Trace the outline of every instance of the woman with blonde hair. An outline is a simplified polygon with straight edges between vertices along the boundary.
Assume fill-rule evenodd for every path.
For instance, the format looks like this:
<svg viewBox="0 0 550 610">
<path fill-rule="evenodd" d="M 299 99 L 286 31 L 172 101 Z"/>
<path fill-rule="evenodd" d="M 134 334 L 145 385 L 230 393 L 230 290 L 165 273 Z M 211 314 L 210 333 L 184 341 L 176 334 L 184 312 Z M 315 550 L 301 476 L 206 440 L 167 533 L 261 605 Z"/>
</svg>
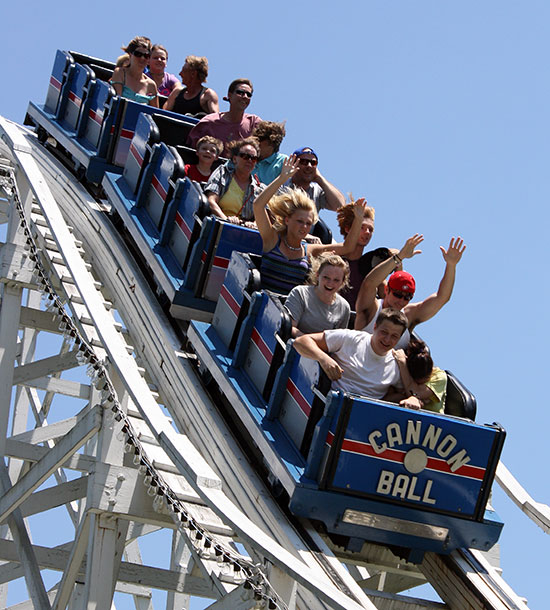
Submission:
<svg viewBox="0 0 550 610">
<path fill-rule="evenodd" d="M 118 95 L 136 102 L 158 107 L 157 87 L 154 81 L 143 73 L 150 59 L 152 46 L 149 38 L 138 36 L 131 40 L 127 46 L 121 48 L 126 53 L 119 57 L 110 82 Z"/>
<path fill-rule="evenodd" d="M 318 216 L 315 205 L 302 189 L 283 189 L 280 194 L 276 195 L 281 186 L 295 174 L 299 167 L 296 157 L 292 156 L 284 162 L 281 173 L 257 198 L 253 204 L 255 220 L 263 241 L 263 252 L 261 268 L 262 286 L 266 289 L 285 295 L 296 285 L 304 283 L 310 268 L 309 257 L 314 257 L 324 252 L 330 251 L 344 256 L 355 248 L 360 231 L 366 205 L 366 200 L 360 199 L 354 203 L 355 219 L 351 229 L 343 243 L 322 244 L 307 244 L 303 243 Z"/>
<path fill-rule="evenodd" d="M 292 336 L 296 337 L 305 334 L 320 332 L 331 329 L 342 328 L 347 328 L 350 315 L 350 305 L 338 292 L 348 285 L 349 275 L 349 264 L 340 256 L 327 251 L 312 260 L 309 278 L 310 284 L 295 286 L 290 292 L 285 302 L 285 306 L 290 314 L 292 321 Z"/>
</svg>

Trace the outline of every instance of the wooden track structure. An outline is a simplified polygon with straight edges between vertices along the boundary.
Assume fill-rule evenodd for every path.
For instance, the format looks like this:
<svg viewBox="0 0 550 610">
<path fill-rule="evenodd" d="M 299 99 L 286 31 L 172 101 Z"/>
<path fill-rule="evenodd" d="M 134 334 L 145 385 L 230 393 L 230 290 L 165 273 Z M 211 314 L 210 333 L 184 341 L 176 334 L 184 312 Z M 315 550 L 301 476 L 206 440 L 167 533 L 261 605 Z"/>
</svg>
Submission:
<svg viewBox="0 0 550 610">
<path fill-rule="evenodd" d="M 429 552 L 419 567 L 399 560 L 388 549 L 365 543 L 360 553 L 348 553 L 317 532 L 309 522 L 295 520 L 280 508 L 235 440 L 197 374 L 193 359 L 182 347 L 182 337 L 165 316 L 145 277 L 109 218 L 107 203 L 97 199 L 27 130 L 0 117 L 0 217 L 6 233 L 0 251 L 0 384 L 2 400 L 0 441 L 5 465 L 1 470 L 0 609 L 107 610 L 118 607 L 145 610 L 162 607 L 153 599 L 152 590 L 165 591 L 161 604 L 169 610 L 189 609 L 193 597 L 206 598 L 211 610 L 233 610 L 253 608 L 362 610 L 477 609 L 525 609 L 528 605 L 509 588 L 484 554 L 464 549 L 444 557 Z M 534 502 L 501 464 L 496 479 L 530 517 L 548 532 L 550 523 L 549 507 Z M 425 582 L 430 582 L 444 602 L 432 602 L 401 593 Z M 166 545 L 146 560 L 139 541 L 163 531 Z M 25 578 L 27 600 L 8 606 L 8 583 Z M 35 542 L 46 531 L 56 541 L 48 545 Z M 55 575 L 53 585 L 46 586 L 46 575 Z"/>
</svg>

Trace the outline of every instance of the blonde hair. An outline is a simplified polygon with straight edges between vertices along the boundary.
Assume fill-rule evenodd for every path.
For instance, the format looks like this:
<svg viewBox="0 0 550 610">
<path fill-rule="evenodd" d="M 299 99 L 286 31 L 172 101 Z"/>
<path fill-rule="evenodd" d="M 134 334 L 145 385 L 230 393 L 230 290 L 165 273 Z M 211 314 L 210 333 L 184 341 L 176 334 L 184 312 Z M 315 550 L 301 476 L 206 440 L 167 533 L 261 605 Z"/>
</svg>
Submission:
<svg viewBox="0 0 550 610">
<path fill-rule="evenodd" d="M 339 290 L 349 287 L 349 282 L 350 270 L 348 262 L 338 255 L 331 252 L 324 252 L 319 255 L 312 258 L 310 271 L 308 277 L 308 283 L 317 286 L 319 282 L 319 276 L 325 267 L 330 266 L 341 268 L 343 270 L 344 276 L 342 285 Z"/>
<path fill-rule="evenodd" d="M 355 201 L 350 193 L 350 202 L 337 210 L 337 219 L 341 234 L 345 237 L 351 228 L 355 217 L 354 213 Z M 375 208 L 368 206 L 365 209 L 364 219 L 370 220 L 374 221 L 375 215 Z"/>
<path fill-rule="evenodd" d="M 296 189 L 285 187 L 279 195 L 273 196 L 268 205 L 269 211 L 273 218 L 273 227 L 279 234 L 286 230 L 285 218 L 290 218 L 295 212 L 303 210 L 311 213 L 313 225 L 317 222 L 318 218 L 317 210 L 314 203 L 301 188 Z"/>
<path fill-rule="evenodd" d="M 202 57 L 191 55 L 186 57 L 185 61 L 189 66 L 189 68 L 196 71 L 200 82 L 202 83 L 206 81 L 208 75 L 209 67 L 208 61 L 206 57 Z"/>
</svg>

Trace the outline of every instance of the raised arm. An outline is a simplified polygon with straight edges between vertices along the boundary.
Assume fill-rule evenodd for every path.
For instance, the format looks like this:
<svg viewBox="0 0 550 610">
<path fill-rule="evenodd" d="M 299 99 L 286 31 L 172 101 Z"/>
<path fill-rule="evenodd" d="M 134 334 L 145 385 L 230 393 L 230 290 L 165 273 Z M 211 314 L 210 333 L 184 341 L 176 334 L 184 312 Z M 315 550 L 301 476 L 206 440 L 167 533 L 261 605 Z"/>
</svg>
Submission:
<svg viewBox="0 0 550 610">
<path fill-rule="evenodd" d="M 376 305 L 375 301 L 378 287 L 386 278 L 392 272 L 399 267 L 404 259 L 411 258 L 423 251 L 415 249 L 423 240 L 423 235 L 416 234 L 406 240 L 404 245 L 398 252 L 376 266 L 364 279 L 361 285 L 355 304 L 357 314 L 355 328 L 364 328 L 370 320 L 371 314 Z"/>
<path fill-rule="evenodd" d="M 440 282 L 439 287 L 437 292 L 431 295 L 421 302 L 412 304 L 406 306 L 405 310 L 410 323 L 410 328 L 431 318 L 450 300 L 454 285 L 456 273 L 456 266 L 461 259 L 466 247 L 461 237 L 452 237 L 447 251 L 444 247 L 440 246 L 441 251 L 446 264 L 444 274 Z"/>
<path fill-rule="evenodd" d="M 267 186 L 253 202 L 254 217 L 263 242 L 263 251 L 269 251 L 277 244 L 278 235 L 273 226 L 267 211 L 267 207 L 271 199 L 285 182 L 295 174 L 299 167 L 296 157 L 292 156 L 285 160 L 282 167 L 281 174 Z"/>
<path fill-rule="evenodd" d="M 343 370 L 335 360 L 328 355 L 328 349 L 323 332 L 319 333 L 307 334 L 296 338 L 293 345 L 298 353 L 303 356 L 317 361 L 323 369 L 329 378 L 333 381 L 342 378 Z"/>
<path fill-rule="evenodd" d="M 356 247 L 360 234 L 365 212 L 367 206 L 367 202 L 365 198 L 361 198 L 355 201 L 353 209 L 354 215 L 354 219 L 351 227 L 344 241 L 340 243 L 324 244 L 309 244 L 308 249 L 309 255 L 314 257 L 326 251 L 330 251 L 342 256 L 346 256 L 352 253 Z"/>
<path fill-rule="evenodd" d="M 333 211 L 337 211 L 341 206 L 345 205 L 345 198 L 343 194 L 319 172 L 318 167 L 317 170 L 315 180 L 323 190 L 325 194 L 326 202 L 328 208 Z"/>
</svg>

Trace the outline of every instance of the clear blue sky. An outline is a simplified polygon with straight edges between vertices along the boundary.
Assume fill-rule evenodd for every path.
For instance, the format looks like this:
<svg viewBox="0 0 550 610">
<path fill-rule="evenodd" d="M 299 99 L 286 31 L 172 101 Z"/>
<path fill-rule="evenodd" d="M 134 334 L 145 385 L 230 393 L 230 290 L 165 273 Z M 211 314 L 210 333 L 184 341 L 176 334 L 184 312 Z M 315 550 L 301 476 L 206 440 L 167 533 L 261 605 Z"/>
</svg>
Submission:
<svg viewBox="0 0 550 610">
<path fill-rule="evenodd" d="M 21 122 L 29 99 L 43 102 L 56 48 L 72 49 L 115 61 L 121 46 L 139 33 L 165 45 L 169 51 L 169 71 L 177 73 L 187 54 L 206 55 L 211 63 L 208 84 L 223 96 L 231 79 L 244 75 L 254 82 L 255 94 L 249 110 L 267 119 L 288 121 L 283 153 L 307 144 L 318 151 L 321 171 L 344 192 L 366 197 L 376 209 L 376 229 L 372 244 L 399 247 L 412 232 L 424 232 L 423 252 L 406 267 L 416 276 L 419 298 L 435 291 L 444 268 L 438 245 L 447 245 L 451 235 L 461 235 L 469 246 L 460 265 L 453 299 L 438 316 L 418 329 L 430 345 L 437 364 L 456 373 L 478 398 L 478 421 L 502 423 L 509 432 L 502 460 L 537 500 L 549 503 L 546 442 L 550 418 L 546 392 L 548 323 L 543 317 L 550 295 L 547 265 L 549 129 L 548 121 L 550 4 L 542 1 L 495 0 L 456 2 L 408 0 L 349 2 L 209 2 L 197 28 L 181 2 L 79 3 L 58 0 L 54 5 L 34 1 L 10 3 L 3 9 L 5 61 L 0 114 Z M 501 550 L 504 577 L 535 609 L 547 606 L 546 567 L 550 540 L 518 511 L 497 488 L 493 502 L 506 523 Z"/>
</svg>

